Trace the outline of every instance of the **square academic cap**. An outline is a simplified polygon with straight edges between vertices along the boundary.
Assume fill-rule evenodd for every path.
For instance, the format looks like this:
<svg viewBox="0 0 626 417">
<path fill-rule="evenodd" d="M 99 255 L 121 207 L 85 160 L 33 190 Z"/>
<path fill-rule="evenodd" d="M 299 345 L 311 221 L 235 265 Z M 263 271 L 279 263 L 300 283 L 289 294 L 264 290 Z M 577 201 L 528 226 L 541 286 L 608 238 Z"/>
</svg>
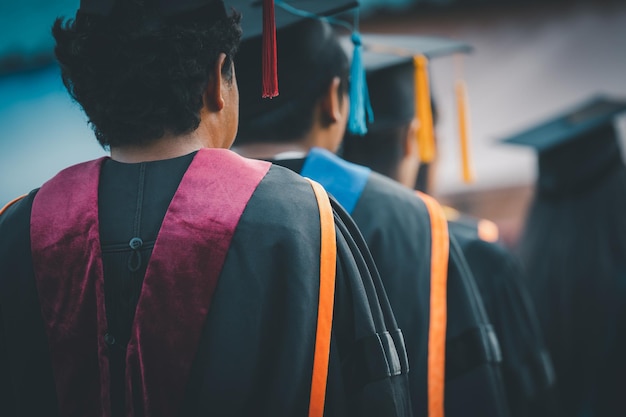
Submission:
<svg viewBox="0 0 626 417">
<path fill-rule="evenodd" d="M 417 136 L 421 162 L 427 163 L 433 161 L 435 152 L 432 108 L 428 75 L 428 61 L 439 57 L 471 52 L 473 48 L 469 44 L 455 40 L 432 36 L 363 34 L 361 38 L 363 46 L 363 63 L 367 72 L 370 96 L 375 118 L 369 129 L 377 130 L 407 122 L 415 117 L 421 122 Z M 463 171 L 463 177 L 466 182 L 470 182 L 472 177 L 469 161 L 466 97 L 465 87 L 461 80 L 457 80 L 457 103 L 459 111 L 459 117 Z M 347 50 L 352 48 L 345 38 L 342 43 Z"/>
<path fill-rule="evenodd" d="M 615 116 L 626 111 L 626 101 L 620 101 L 603 96 L 596 96 L 537 126 L 502 140 L 503 143 L 527 146 L 537 149 L 539 170 L 538 183 L 538 193 L 548 196 L 563 196 L 582 191 L 594 185 L 609 172 L 622 163 L 618 135 L 613 122 Z"/>
<path fill-rule="evenodd" d="M 314 16 L 323 17 L 333 16 L 357 7 L 360 4 L 355 0 L 275 0 L 275 13 L 276 29 L 282 29 L 306 19 Z M 225 0 L 226 7 L 232 7 L 243 15 L 241 23 L 243 34 L 242 40 L 244 40 L 262 36 L 263 30 L 263 0 Z"/>
<path fill-rule="evenodd" d="M 416 90 L 406 87 L 414 82 L 415 74 L 414 57 L 423 56 L 429 59 L 446 56 L 457 53 L 467 53 L 473 50 L 471 46 L 462 42 L 439 37 L 425 36 L 385 35 L 362 34 L 361 38 L 363 46 L 363 64 L 367 73 L 371 101 L 374 109 L 375 121 L 369 126 L 373 129 L 384 128 L 388 126 L 409 121 L 416 115 Z M 347 52 L 351 52 L 353 47 L 349 39 L 342 37 L 341 44 Z"/>
<path fill-rule="evenodd" d="M 360 4 L 356 0 L 275 0 L 275 16 L 276 28 L 282 31 L 287 31 L 306 19 L 317 19 L 324 20 L 330 24 L 343 26 L 353 31 L 353 37 L 358 38 L 355 27 L 347 22 L 331 17 L 337 14 L 353 9 Z M 272 50 L 271 45 L 276 43 L 276 29 L 266 30 L 267 14 L 261 18 L 263 11 L 259 9 L 259 1 L 243 0 L 231 0 L 229 4 L 233 6 L 242 13 L 243 44 L 241 49 L 245 49 L 244 43 L 257 41 L 262 32 L 263 40 L 263 70 L 276 65 L 276 46 L 272 56 L 266 52 Z M 365 119 L 365 107 L 363 103 L 365 81 L 365 74 L 362 67 L 354 65 L 351 71 L 350 96 L 350 118 L 348 122 L 348 129 L 353 132 L 360 133 L 366 128 Z M 264 74 L 263 81 L 263 97 L 278 97 L 278 79 L 270 80 Z M 313 49 L 323 46 L 325 38 L 321 38 L 319 44 L 315 46 L 308 44 Z M 276 82 L 276 88 L 270 91 L 264 86 Z M 307 77 L 303 75 L 299 80 L 301 84 Z M 281 81 L 287 75 L 282 70 Z M 278 74 L 278 69 L 273 69 L 272 74 Z M 358 13 L 353 16 L 358 21 Z M 302 37 L 307 37 L 310 35 L 305 33 Z M 259 24 L 262 20 L 264 27 Z M 268 37 L 268 32 L 273 38 Z"/>
</svg>

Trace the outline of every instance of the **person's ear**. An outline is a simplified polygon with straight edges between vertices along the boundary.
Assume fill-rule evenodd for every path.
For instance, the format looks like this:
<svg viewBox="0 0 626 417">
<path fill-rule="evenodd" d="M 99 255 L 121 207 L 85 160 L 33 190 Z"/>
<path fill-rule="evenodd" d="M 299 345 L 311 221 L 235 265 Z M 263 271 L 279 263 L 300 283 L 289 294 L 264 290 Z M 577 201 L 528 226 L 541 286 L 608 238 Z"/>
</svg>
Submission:
<svg viewBox="0 0 626 417">
<path fill-rule="evenodd" d="M 215 112 L 223 109 L 225 105 L 225 100 L 223 96 L 223 83 L 227 81 L 223 74 L 226 72 L 224 66 L 227 65 L 231 65 L 231 61 L 227 59 L 226 54 L 220 53 L 217 60 L 208 82 L 206 90 L 205 89 L 204 100 L 205 104 L 208 109 Z"/>
<path fill-rule="evenodd" d="M 329 85 L 326 92 L 322 98 L 320 103 L 320 107 L 322 118 L 326 123 L 331 124 L 341 121 L 343 117 L 342 110 L 342 102 L 345 98 L 340 90 L 341 86 L 341 81 L 339 77 L 334 77 Z"/>
<path fill-rule="evenodd" d="M 417 142 L 417 133 L 420 123 L 417 118 L 413 118 L 406 132 L 406 135 L 404 139 L 404 144 L 403 148 L 404 152 L 404 158 L 408 157 L 419 158 L 419 150 Z"/>
</svg>

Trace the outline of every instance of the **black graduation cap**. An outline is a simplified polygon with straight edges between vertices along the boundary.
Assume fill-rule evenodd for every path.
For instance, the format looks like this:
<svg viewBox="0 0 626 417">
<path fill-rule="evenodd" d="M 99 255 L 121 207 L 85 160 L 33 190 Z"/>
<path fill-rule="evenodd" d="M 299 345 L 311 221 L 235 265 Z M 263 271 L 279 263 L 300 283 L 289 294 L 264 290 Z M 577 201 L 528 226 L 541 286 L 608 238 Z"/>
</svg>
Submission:
<svg viewBox="0 0 626 417">
<path fill-rule="evenodd" d="M 284 29 L 305 19 L 315 17 L 328 17 L 333 16 L 357 7 L 360 3 L 356 0 L 278 0 L 275 3 L 275 20 L 277 29 Z M 262 0 L 225 0 L 226 6 L 232 7 L 242 14 L 242 27 L 243 33 L 242 40 L 250 39 L 260 37 L 263 32 L 263 4 Z"/>
<path fill-rule="evenodd" d="M 383 69 L 409 62 L 417 55 L 422 55 L 430 59 L 447 56 L 458 53 L 469 53 L 473 51 L 473 47 L 467 43 L 457 40 L 447 38 L 431 36 L 392 35 L 376 34 L 362 34 L 362 38 L 364 49 L 367 53 L 364 57 L 364 63 L 369 73 L 379 69 Z"/>
<path fill-rule="evenodd" d="M 331 25 L 339 24 L 351 28 L 350 24 L 331 17 L 359 6 L 356 0 L 304 0 L 276 1 L 275 14 L 276 28 L 279 33 L 276 47 L 277 55 L 277 72 L 281 94 L 269 100 L 260 100 L 261 77 L 260 73 L 261 63 L 265 58 L 265 41 L 261 23 L 262 12 L 257 1 L 245 0 L 233 0 L 228 3 L 241 12 L 243 37 L 236 59 L 237 76 L 240 95 L 240 115 L 242 119 L 251 118 L 292 106 L 294 97 L 306 94 L 315 94 L 315 89 L 320 88 L 320 84 L 327 76 L 323 69 L 330 67 L 330 60 L 337 60 L 337 54 L 344 55 L 337 43 Z"/>
<path fill-rule="evenodd" d="M 471 52 L 473 48 L 469 44 L 456 40 L 433 36 L 362 34 L 363 52 L 363 63 L 366 69 L 371 102 L 375 116 L 374 121 L 369 127 L 372 131 L 381 130 L 407 122 L 416 117 L 420 121 L 420 125 L 417 138 L 422 162 L 431 162 L 434 157 L 434 134 L 432 108 L 428 75 L 428 60 L 440 57 Z M 457 84 L 457 95 L 459 110 L 460 134 L 462 138 L 463 164 L 464 177 L 468 183 L 471 179 L 471 170 L 469 166 L 466 98 L 464 84 Z M 342 45 L 349 51 L 351 47 L 347 39 L 342 39 Z"/>
<path fill-rule="evenodd" d="M 262 98 L 273 98 L 279 96 L 277 59 L 276 30 L 287 28 L 305 19 L 327 17 L 357 7 L 359 1 L 353 0 L 227 0 L 227 5 L 231 6 L 242 14 L 243 42 L 261 37 L 262 41 L 262 72 L 263 76 L 262 83 L 263 89 Z"/>
<path fill-rule="evenodd" d="M 556 117 L 552 118 L 537 126 L 502 140 L 503 143 L 527 146 L 537 149 L 538 155 L 539 176 L 537 185 L 539 193 L 546 196 L 566 196 L 585 190 L 594 185 L 608 173 L 623 163 L 619 144 L 618 134 L 613 122 L 615 116 L 626 111 L 626 101 L 620 101 L 599 95 L 594 97 Z"/>
<path fill-rule="evenodd" d="M 377 35 L 365 33 L 361 35 L 364 50 L 363 57 L 363 63 L 367 73 L 370 96 L 375 115 L 375 120 L 369 127 L 374 130 L 381 129 L 411 120 L 415 115 L 416 95 L 414 89 L 409 87 L 414 83 L 415 74 L 414 57 L 421 55 L 429 59 L 445 56 L 457 53 L 466 53 L 472 50 L 471 45 L 458 41 L 444 38 L 428 36 Z M 351 51 L 352 45 L 348 39 L 342 38 L 342 45 L 347 51 Z"/>
</svg>

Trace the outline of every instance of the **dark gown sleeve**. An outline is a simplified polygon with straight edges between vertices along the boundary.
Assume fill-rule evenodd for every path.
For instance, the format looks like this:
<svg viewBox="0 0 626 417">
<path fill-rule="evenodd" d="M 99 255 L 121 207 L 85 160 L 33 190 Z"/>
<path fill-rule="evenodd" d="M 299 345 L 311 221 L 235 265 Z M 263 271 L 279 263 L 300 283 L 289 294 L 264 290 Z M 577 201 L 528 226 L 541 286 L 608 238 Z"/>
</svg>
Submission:
<svg viewBox="0 0 626 417">
<path fill-rule="evenodd" d="M 0 355 L 0 416 L 57 416 L 57 405 L 48 346 L 37 297 L 30 254 L 30 237 L 29 233 L 32 202 L 36 192 L 32 193 L 12 206 L 0 217 L 0 350 L 4 350 Z"/>
<path fill-rule="evenodd" d="M 6 344 L 4 326 L 0 325 L 0 410 L 3 415 L 14 415 L 15 413 L 14 405 L 12 400 L 13 396 L 13 392 L 10 380 L 10 376 L 8 364 L 9 357 L 6 348 Z M 2 308 L 0 306 L 0 324 L 2 324 L 3 320 Z"/>
<path fill-rule="evenodd" d="M 463 236 L 459 240 L 469 265 L 475 277 L 489 317 L 499 340 L 503 359 L 502 365 L 504 381 L 513 416 L 518 417 L 556 415 L 554 396 L 554 371 L 542 337 L 530 298 L 524 285 L 523 270 L 513 255 L 500 246 L 474 238 Z"/>
<path fill-rule="evenodd" d="M 354 409 L 359 410 L 357 415 L 368 416 L 393 415 L 411 415 L 412 411 L 408 379 L 409 365 L 402 332 L 398 327 L 378 272 L 365 242 L 355 223 L 337 202 L 331 199 L 335 213 L 335 220 L 338 239 L 338 268 L 353 288 L 352 294 L 366 293 L 367 305 L 362 306 L 361 317 L 371 316 L 375 329 L 367 329 L 365 333 L 356 337 L 356 343 L 348 341 L 344 344 L 355 346 L 344 355 L 344 368 L 349 370 L 348 377 L 348 386 L 354 387 L 354 395 L 352 399 L 356 404 Z M 355 322 L 360 321 L 359 316 L 355 316 Z M 356 299 L 362 303 L 366 300 Z"/>
<path fill-rule="evenodd" d="M 502 358 L 499 343 L 487 315 L 481 295 L 470 267 L 455 236 L 450 235 L 450 256 L 448 266 L 448 318 L 446 352 L 446 415 L 465 416 L 490 416 L 507 417 L 511 415 L 502 378 L 501 367 Z"/>
</svg>

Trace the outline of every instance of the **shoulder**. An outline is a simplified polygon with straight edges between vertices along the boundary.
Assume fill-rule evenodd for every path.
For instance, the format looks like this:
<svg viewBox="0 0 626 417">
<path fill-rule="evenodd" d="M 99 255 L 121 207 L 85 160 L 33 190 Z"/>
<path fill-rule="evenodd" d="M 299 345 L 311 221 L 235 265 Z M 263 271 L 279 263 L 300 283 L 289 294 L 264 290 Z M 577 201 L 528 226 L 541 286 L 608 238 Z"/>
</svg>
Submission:
<svg viewBox="0 0 626 417">
<path fill-rule="evenodd" d="M 414 191 L 404 186 L 397 182 L 377 173 L 372 172 L 369 178 L 360 200 L 357 205 L 357 209 L 362 209 L 373 204 L 375 205 L 376 210 L 385 209 L 391 212 L 405 212 L 404 215 L 413 214 L 428 215 L 427 208 L 422 199 L 418 197 Z"/>
<path fill-rule="evenodd" d="M 244 224 L 253 224 L 259 231 L 264 230 L 277 236 L 286 231 L 300 231 L 304 233 L 319 229 L 319 210 L 316 198 L 311 185 L 308 181 L 288 169 L 273 164 L 258 186 L 250 199 L 241 219 Z"/>
<path fill-rule="evenodd" d="M 289 210 L 294 208 L 294 205 L 305 204 L 296 208 L 300 209 L 307 210 L 317 207 L 312 187 L 309 181 L 299 175 L 288 169 L 277 165 L 272 165 L 263 179 L 259 184 L 253 196 L 255 204 L 261 205 L 273 210 Z"/>
<path fill-rule="evenodd" d="M 494 243 L 499 241 L 499 230 L 497 225 L 492 221 L 471 216 L 460 212 L 448 206 L 442 206 L 447 219 L 449 222 L 449 228 L 460 236 L 465 236 L 469 239 L 479 239 L 488 242 Z"/>
<path fill-rule="evenodd" d="M 32 203 L 37 190 L 33 190 L 30 194 L 10 205 L 0 216 L 0 286 L 5 285 L 2 282 L 4 278 L 8 279 L 15 276 L 18 271 L 28 267 L 28 263 L 30 247 L 30 222 Z"/>
<path fill-rule="evenodd" d="M 414 191 L 388 178 L 376 173 L 372 173 L 352 214 L 359 227 L 363 229 L 366 236 L 373 229 L 385 229 L 401 235 L 414 234 L 418 233 L 422 236 L 429 236 L 429 233 L 424 233 L 425 230 L 430 230 L 430 218 L 428 210 L 424 202 L 418 197 Z"/>
<path fill-rule="evenodd" d="M 472 238 L 464 237 L 459 237 L 459 235 L 454 234 L 457 239 L 463 248 L 464 252 L 468 258 L 475 257 L 479 258 L 486 263 L 493 266 L 494 262 L 500 264 L 504 264 L 513 260 L 514 256 L 505 248 L 501 244 L 486 241 L 477 237 Z"/>
<path fill-rule="evenodd" d="M 515 256 L 498 241 L 498 228 L 496 224 L 488 220 L 474 217 L 458 211 L 444 205 L 444 212 L 448 221 L 450 234 L 453 235 L 459 244 L 472 269 L 478 268 L 483 271 L 495 271 L 509 268 L 517 262 Z"/>
<path fill-rule="evenodd" d="M 0 211 L 0 236 L 5 235 L 9 230 L 13 229 L 16 223 L 21 223 L 28 222 L 30 218 L 30 214 L 34 197 L 38 191 L 38 189 L 32 191 L 28 194 L 13 200 L 6 204 Z"/>
<path fill-rule="evenodd" d="M 482 239 L 474 232 L 470 233 L 462 227 L 454 227 L 452 222 L 450 229 L 451 235 L 455 237 L 471 269 L 478 281 L 484 279 L 483 277 L 490 276 L 494 277 L 504 275 L 521 274 L 521 266 L 516 256 L 510 251 L 502 245 L 496 242 L 492 242 Z"/>
</svg>

